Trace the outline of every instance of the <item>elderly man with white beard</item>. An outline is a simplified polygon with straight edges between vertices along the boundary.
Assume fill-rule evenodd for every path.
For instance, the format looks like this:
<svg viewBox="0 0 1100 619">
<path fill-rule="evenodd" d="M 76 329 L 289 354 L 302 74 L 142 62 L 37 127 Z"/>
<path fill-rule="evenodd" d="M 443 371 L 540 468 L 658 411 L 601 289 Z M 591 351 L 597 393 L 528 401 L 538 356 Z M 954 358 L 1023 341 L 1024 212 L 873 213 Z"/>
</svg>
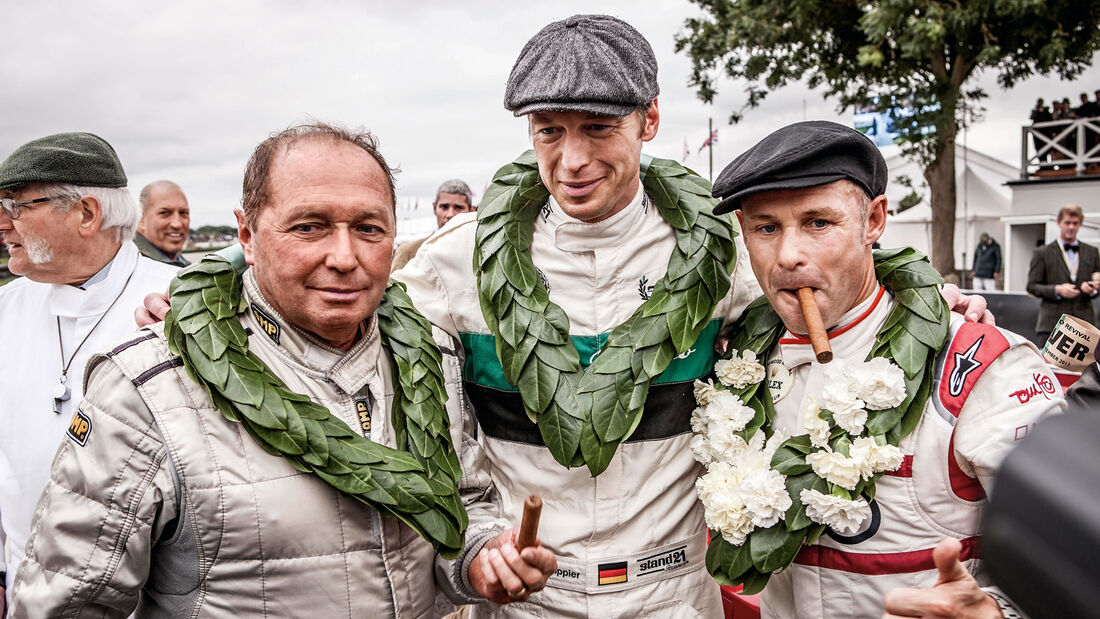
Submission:
<svg viewBox="0 0 1100 619">
<path fill-rule="evenodd" d="M 148 292 L 164 289 L 176 270 L 141 256 L 131 241 L 141 213 L 126 188 L 127 177 L 115 151 L 103 138 L 87 133 L 64 133 L 37 139 L 17 148 L 0 166 L 0 234 L 10 253 L 9 271 L 23 277 L 0 288 L 0 339 L 5 349 L 5 369 L 0 374 L 0 533 L 4 543 L 4 556 L 0 556 L 0 594 L 9 589 L 21 559 L 38 498 L 48 479 L 51 460 L 73 419 L 75 404 L 81 400 L 83 368 L 92 354 L 135 330 L 131 309 Z M 5 605 L 5 595 L 0 595 L 0 616 Z"/>
</svg>

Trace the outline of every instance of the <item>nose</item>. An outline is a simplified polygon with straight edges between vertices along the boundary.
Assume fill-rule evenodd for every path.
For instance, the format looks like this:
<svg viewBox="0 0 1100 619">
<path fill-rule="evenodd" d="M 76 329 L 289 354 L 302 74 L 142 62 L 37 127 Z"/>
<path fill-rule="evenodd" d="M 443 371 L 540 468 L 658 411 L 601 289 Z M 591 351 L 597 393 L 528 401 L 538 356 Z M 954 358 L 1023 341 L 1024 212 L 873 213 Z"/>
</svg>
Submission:
<svg viewBox="0 0 1100 619">
<path fill-rule="evenodd" d="M 561 155 L 561 164 L 567 170 L 573 172 L 579 171 L 589 163 L 591 159 L 591 147 L 590 140 L 585 136 L 579 132 L 574 132 L 566 131 L 563 141 Z"/>
<path fill-rule="evenodd" d="M 795 270 L 806 265 L 806 259 L 803 249 L 813 240 L 807 239 L 799 239 L 797 234 L 790 232 L 785 232 L 780 235 L 779 241 L 776 247 L 776 261 L 778 266 L 785 270 Z"/>
<path fill-rule="evenodd" d="M 326 256 L 326 267 L 342 272 L 348 272 L 354 270 L 358 264 L 354 249 L 354 243 L 350 231 L 346 228 L 338 228 L 331 234 Z"/>
<path fill-rule="evenodd" d="M 4 231 L 13 229 L 13 221 L 8 215 L 7 211 L 0 207 L 0 231 Z"/>
</svg>

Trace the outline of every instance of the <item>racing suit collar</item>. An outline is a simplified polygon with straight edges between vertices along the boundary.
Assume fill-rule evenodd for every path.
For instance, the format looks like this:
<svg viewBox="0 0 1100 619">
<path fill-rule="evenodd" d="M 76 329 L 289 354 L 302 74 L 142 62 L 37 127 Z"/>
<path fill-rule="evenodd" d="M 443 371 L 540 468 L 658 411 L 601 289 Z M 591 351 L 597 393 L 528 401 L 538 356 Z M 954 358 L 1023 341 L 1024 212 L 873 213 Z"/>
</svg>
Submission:
<svg viewBox="0 0 1100 619">
<path fill-rule="evenodd" d="M 280 353 L 307 370 L 331 380 L 348 393 L 358 392 L 377 372 L 378 358 L 381 353 L 381 342 L 374 314 L 360 325 L 366 334 L 348 351 L 341 351 L 316 336 L 293 325 L 270 305 L 261 292 L 250 268 L 244 274 L 244 296 L 249 305 L 244 324 L 259 335 L 268 335 L 267 339 L 277 347 Z"/>
<path fill-rule="evenodd" d="M 828 332 L 830 342 L 835 358 L 858 358 L 862 356 L 859 351 L 865 348 L 869 336 L 872 340 L 885 321 L 895 302 L 892 296 L 880 285 L 872 294 L 842 316 L 835 327 Z M 789 371 L 803 364 L 813 362 L 816 356 L 808 339 L 794 334 L 787 330 L 779 341 L 778 349 L 784 365 Z"/>
<path fill-rule="evenodd" d="M 559 250 L 574 253 L 590 252 L 595 250 L 621 247 L 647 219 L 648 211 L 653 207 L 645 195 L 640 182 L 638 191 L 630 203 L 621 211 L 604 220 L 594 223 L 588 223 L 569 217 L 551 195 L 540 216 L 535 217 L 536 230 L 542 230 L 551 237 Z"/>
</svg>

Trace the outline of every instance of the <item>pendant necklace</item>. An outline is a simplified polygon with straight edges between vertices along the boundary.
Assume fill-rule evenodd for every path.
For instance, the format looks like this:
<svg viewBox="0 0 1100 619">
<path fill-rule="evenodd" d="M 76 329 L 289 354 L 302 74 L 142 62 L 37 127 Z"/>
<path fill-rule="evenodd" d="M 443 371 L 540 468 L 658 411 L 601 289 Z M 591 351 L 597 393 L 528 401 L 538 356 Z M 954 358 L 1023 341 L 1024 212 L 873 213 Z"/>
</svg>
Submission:
<svg viewBox="0 0 1100 619">
<path fill-rule="evenodd" d="M 62 363 L 62 368 L 59 379 L 51 391 L 54 402 L 53 413 L 61 415 L 63 403 L 71 398 L 71 389 L 67 383 L 67 376 L 70 366 L 83 345 L 121 297 L 136 271 L 137 265 L 136 260 L 134 267 L 120 291 L 78 345 L 66 363 L 65 361 L 60 322 L 60 317 L 56 316 L 59 350 Z"/>
</svg>

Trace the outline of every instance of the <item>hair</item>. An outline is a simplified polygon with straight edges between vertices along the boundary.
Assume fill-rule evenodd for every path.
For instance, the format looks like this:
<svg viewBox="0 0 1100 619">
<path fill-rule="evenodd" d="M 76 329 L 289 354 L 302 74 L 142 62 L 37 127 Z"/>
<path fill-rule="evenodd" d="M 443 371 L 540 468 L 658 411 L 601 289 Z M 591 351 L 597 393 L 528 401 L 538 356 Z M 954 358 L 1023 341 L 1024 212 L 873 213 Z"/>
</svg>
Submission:
<svg viewBox="0 0 1100 619">
<path fill-rule="evenodd" d="M 433 204 L 439 201 L 439 196 L 444 193 L 463 195 L 466 199 L 468 206 L 474 207 L 473 193 L 467 184 L 459 178 L 444 181 L 438 188 Z"/>
<path fill-rule="evenodd" d="M 1071 204 L 1062 207 L 1058 212 L 1057 218 L 1057 222 L 1061 222 L 1066 217 L 1075 217 L 1084 220 L 1084 214 L 1081 206 L 1075 204 Z"/>
<path fill-rule="evenodd" d="M 101 230 L 113 229 L 116 240 L 122 243 L 130 241 L 133 237 L 138 224 L 141 218 L 141 214 L 135 201 L 126 187 L 119 188 L 84 186 L 62 183 L 44 183 L 39 186 L 41 190 L 48 195 L 60 196 L 63 200 L 53 202 L 54 208 L 59 211 L 68 212 L 82 197 L 90 195 L 97 199 L 101 206 Z"/>
<path fill-rule="evenodd" d="M 159 180 L 150 183 L 143 187 L 139 196 L 139 202 L 141 206 L 143 215 L 152 205 L 152 195 L 153 191 L 159 188 L 163 188 L 174 189 L 182 193 L 182 189 L 175 182 L 167 180 Z"/>
<path fill-rule="evenodd" d="M 318 122 L 295 125 L 271 135 L 256 147 L 247 164 L 244 176 L 241 204 L 246 222 L 250 227 L 254 226 L 260 212 L 270 199 L 269 183 L 271 170 L 278 154 L 284 154 L 297 142 L 306 140 L 319 141 L 347 142 L 359 147 L 370 155 L 381 167 L 386 178 L 391 207 L 396 208 L 395 184 L 394 175 L 400 170 L 389 166 L 379 151 L 377 139 L 366 129 L 349 129 L 341 126 Z"/>
<path fill-rule="evenodd" d="M 866 224 L 869 212 L 869 207 L 873 200 L 861 186 L 851 180 L 843 179 L 840 181 L 851 199 L 859 205 L 861 221 Z"/>
</svg>

